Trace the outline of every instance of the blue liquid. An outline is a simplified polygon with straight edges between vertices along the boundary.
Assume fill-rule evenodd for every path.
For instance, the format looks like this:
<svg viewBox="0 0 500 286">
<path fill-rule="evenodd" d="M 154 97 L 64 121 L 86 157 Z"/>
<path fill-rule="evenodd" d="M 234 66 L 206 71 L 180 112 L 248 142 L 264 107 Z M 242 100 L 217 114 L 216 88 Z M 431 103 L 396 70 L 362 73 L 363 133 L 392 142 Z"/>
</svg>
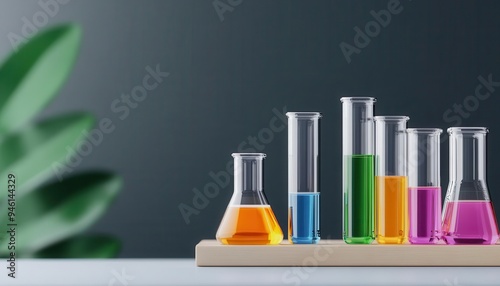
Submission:
<svg viewBox="0 0 500 286">
<path fill-rule="evenodd" d="M 298 244 L 316 244 L 320 239 L 319 207 L 319 193 L 291 193 L 289 196 L 289 221 L 288 238 L 291 243 Z"/>
</svg>

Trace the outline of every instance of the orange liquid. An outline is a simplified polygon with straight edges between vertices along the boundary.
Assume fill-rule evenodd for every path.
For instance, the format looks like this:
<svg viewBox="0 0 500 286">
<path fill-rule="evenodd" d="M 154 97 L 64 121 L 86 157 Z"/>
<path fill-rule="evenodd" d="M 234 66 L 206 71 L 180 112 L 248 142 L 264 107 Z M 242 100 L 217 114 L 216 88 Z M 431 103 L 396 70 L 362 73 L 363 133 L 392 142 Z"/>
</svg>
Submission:
<svg viewBox="0 0 500 286">
<path fill-rule="evenodd" d="M 376 224 L 375 228 L 376 232 L 376 239 L 379 244 L 401 244 L 407 240 L 407 222 L 408 218 L 407 211 L 408 206 L 407 201 L 407 177 L 403 176 L 375 176 L 375 220 Z"/>
<path fill-rule="evenodd" d="M 256 245 L 279 244 L 283 239 L 283 233 L 270 206 L 268 205 L 262 205 L 252 206 L 246 205 L 244 206 L 230 206 L 227 208 L 216 235 L 217 240 L 223 244 L 234 245 Z"/>
</svg>

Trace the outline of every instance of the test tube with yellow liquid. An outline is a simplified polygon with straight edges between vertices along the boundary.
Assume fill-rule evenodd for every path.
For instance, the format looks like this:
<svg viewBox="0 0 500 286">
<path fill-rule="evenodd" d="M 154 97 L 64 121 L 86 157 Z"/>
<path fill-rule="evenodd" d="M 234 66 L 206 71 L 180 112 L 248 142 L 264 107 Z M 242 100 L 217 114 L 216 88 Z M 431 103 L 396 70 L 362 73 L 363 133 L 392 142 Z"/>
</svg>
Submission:
<svg viewBox="0 0 500 286">
<path fill-rule="evenodd" d="M 217 240 L 222 244 L 233 245 L 272 245 L 279 244 L 283 238 L 283 233 L 264 193 L 263 186 L 263 159 L 267 156 L 262 153 L 233 153 L 234 161 L 234 190 L 233 195 L 224 215 L 216 235 Z"/>
<path fill-rule="evenodd" d="M 376 241 L 381 244 L 401 244 L 408 240 L 408 209 L 407 194 L 408 183 L 406 166 L 407 154 L 407 139 L 406 124 L 410 117 L 404 116 L 375 116 L 375 223 L 375 227 Z"/>
</svg>

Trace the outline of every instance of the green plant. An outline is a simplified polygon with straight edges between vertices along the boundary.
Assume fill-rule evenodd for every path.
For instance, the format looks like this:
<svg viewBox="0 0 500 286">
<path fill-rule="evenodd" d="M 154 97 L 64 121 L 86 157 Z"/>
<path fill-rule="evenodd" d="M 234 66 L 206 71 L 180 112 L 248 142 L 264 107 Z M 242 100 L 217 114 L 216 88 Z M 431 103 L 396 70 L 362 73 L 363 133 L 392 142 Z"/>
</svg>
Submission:
<svg viewBox="0 0 500 286">
<path fill-rule="evenodd" d="M 81 39 L 81 29 L 72 23 L 51 28 L 40 33 L 30 40 L 0 66 L 0 185 L 1 192 L 0 203 L 0 228 L 6 227 L 8 222 L 7 210 L 7 176 L 12 173 L 16 175 L 16 218 L 17 228 L 16 255 L 20 257 L 33 257 L 74 258 L 78 257 L 105 258 L 117 256 L 120 248 L 119 240 L 111 236 L 99 235 L 88 236 L 80 234 L 95 222 L 104 212 L 119 192 L 122 184 L 121 177 L 108 172 L 94 171 L 72 175 L 60 181 L 54 180 L 52 166 L 54 162 L 63 163 L 68 156 L 67 146 L 71 151 L 85 139 L 84 131 L 93 127 L 95 121 L 92 115 L 85 113 L 70 113 L 32 123 L 33 119 L 55 96 L 65 81 L 73 66 L 78 53 Z M 0 256 L 8 256 L 10 251 L 7 247 L 8 238 L 4 229 L 0 235 Z"/>
</svg>

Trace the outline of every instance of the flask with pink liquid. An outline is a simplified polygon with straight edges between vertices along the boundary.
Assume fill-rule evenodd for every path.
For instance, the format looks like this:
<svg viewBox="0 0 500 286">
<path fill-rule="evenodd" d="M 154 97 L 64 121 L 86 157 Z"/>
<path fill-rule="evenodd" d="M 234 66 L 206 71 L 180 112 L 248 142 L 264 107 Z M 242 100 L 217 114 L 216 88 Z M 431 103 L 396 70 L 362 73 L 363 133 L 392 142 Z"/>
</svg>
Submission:
<svg viewBox="0 0 500 286">
<path fill-rule="evenodd" d="M 450 136 L 450 180 L 445 200 L 443 215 L 443 238 L 447 244 L 495 244 L 499 237 L 498 228 L 493 206 L 491 202 L 486 180 L 486 136 L 489 129 L 481 127 L 456 127 L 447 129 Z"/>
</svg>

